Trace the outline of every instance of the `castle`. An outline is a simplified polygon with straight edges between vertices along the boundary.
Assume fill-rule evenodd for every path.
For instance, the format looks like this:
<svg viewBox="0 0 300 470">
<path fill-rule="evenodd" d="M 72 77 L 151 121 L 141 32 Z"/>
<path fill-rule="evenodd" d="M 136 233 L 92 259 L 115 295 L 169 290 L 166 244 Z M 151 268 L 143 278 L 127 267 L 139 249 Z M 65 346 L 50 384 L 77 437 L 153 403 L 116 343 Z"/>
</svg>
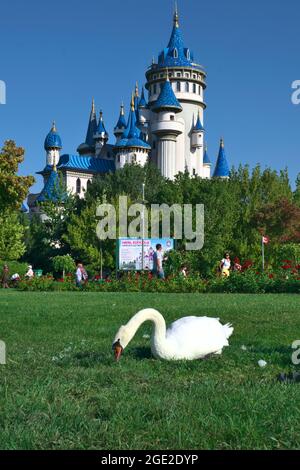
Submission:
<svg viewBox="0 0 300 470">
<path fill-rule="evenodd" d="M 203 67 L 194 61 L 193 53 L 185 46 L 179 23 L 177 7 L 174 14 L 172 33 L 168 45 L 159 55 L 157 61 L 153 61 L 147 70 L 145 87 L 148 93 L 148 102 L 143 88 L 140 96 L 137 84 L 131 99 L 129 114 L 126 121 L 123 104 L 114 130 L 115 144 L 108 143 L 109 137 L 104 124 L 103 113 L 97 118 L 93 99 L 85 142 L 77 146 L 78 155 L 61 154 L 62 142 L 54 123 L 45 140 L 46 162 L 45 168 L 39 172 L 44 178 L 44 187 L 40 194 L 30 194 L 27 201 L 32 212 L 37 205 L 36 202 L 41 202 L 50 197 L 57 177 L 57 170 L 61 171 L 68 190 L 82 197 L 94 176 L 116 171 L 126 164 L 135 163 L 143 165 L 150 159 L 159 169 L 164 177 L 173 180 L 176 174 L 187 171 L 191 176 L 229 178 L 229 169 L 225 154 L 224 143 L 221 138 L 219 153 L 213 175 L 205 141 L 204 114 L 206 106 L 204 99 L 204 91 L 206 87 L 206 75 Z"/>
</svg>

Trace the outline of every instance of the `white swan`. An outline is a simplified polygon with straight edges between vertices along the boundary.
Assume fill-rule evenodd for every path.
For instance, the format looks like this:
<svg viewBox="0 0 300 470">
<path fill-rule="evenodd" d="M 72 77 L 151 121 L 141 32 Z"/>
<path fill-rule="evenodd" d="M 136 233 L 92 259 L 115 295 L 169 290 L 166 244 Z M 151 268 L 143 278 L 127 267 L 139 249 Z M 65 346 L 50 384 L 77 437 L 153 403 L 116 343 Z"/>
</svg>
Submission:
<svg viewBox="0 0 300 470">
<path fill-rule="evenodd" d="M 229 345 L 228 339 L 233 332 L 233 328 L 230 324 L 222 325 L 217 318 L 191 316 L 182 318 L 172 323 L 168 329 L 166 329 L 166 324 L 162 315 L 156 309 L 148 308 L 140 311 L 134 315 L 126 325 L 122 325 L 118 331 L 114 339 L 113 348 L 116 360 L 119 360 L 123 351 L 131 340 L 142 323 L 149 320 L 153 322 L 154 326 L 151 343 L 151 349 L 154 357 L 169 360 L 190 360 L 203 358 L 211 354 L 221 354 L 223 347 Z"/>
</svg>

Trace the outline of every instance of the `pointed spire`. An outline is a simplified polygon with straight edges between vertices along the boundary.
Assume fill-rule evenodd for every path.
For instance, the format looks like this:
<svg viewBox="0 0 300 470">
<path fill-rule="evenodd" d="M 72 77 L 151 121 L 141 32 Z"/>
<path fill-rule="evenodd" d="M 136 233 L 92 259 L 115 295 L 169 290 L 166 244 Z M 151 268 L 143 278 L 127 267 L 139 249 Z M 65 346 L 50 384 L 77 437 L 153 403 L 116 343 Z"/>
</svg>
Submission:
<svg viewBox="0 0 300 470">
<path fill-rule="evenodd" d="M 147 102 L 145 98 L 144 89 L 144 87 L 142 87 L 141 97 L 139 101 L 139 108 L 146 108 L 147 106 Z"/>
<path fill-rule="evenodd" d="M 175 4 L 174 17 L 173 22 L 174 20 L 174 25 L 177 29 L 179 26 L 179 19 L 178 8 L 177 1 L 175 0 Z"/>
<path fill-rule="evenodd" d="M 206 165 L 211 165 L 211 163 L 210 159 L 208 155 L 208 147 L 206 142 L 205 147 L 205 149 L 203 159 L 203 164 Z"/>
<path fill-rule="evenodd" d="M 124 106 L 123 101 L 120 107 L 120 113 L 118 121 L 115 127 L 115 133 L 119 134 L 121 132 L 122 134 L 122 131 L 125 127 L 126 129 L 126 123 L 125 119 Z"/>
<path fill-rule="evenodd" d="M 136 80 L 135 91 L 135 96 L 138 97 L 139 97 L 139 92 L 138 83 Z"/>
<path fill-rule="evenodd" d="M 57 132 L 56 129 L 56 125 L 54 120 L 52 124 L 51 132 Z"/>
<path fill-rule="evenodd" d="M 97 130 L 96 134 L 99 136 L 100 134 L 101 138 L 103 138 L 107 139 L 108 137 L 107 131 L 106 131 L 103 119 L 103 114 L 102 110 L 100 110 L 99 119 L 98 123 Z"/>
<path fill-rule="evenodd" d="M 199 132 L 197 131 L 202 131 L 204 130 L 201 120 L 200 114 L 200 110 L 198 110 L 198 115 L 196 123 L 194 126 L 193 130 Z"/>
<path fill-rule="evenodd" d="M 94 96 L 92 99 L 92 106 L 91 113 L 95 113 L 95 105 Z"/>
<path fill-rule="evenodd" d="M 134 93 L 132 93 L 132 95 L 130 107 L 133 112 L 135 109 L 134 97 Z"/>
<path fill-rule="evenodd" d="M 213 177 L 225 178 L 229 178 L 230 174 L 230 172 L 227 161 L 225 153 L 224 141 L 222 137 L 220 140 L 220 145 L 218 157 Z"/>
</svg>

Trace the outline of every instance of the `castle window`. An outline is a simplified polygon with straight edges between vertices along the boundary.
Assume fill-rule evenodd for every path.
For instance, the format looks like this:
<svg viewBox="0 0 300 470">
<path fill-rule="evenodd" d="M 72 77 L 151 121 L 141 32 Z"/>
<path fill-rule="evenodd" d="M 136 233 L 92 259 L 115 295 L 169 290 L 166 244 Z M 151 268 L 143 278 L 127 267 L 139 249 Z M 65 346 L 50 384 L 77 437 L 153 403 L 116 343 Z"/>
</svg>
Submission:
<svg viewBox="0 0 300 470">
<path fill-rule="evenodd" d="M 186 56 L 189 61 L 190 59 L 190 50 L 188 49 L 186 53 Z"/>
<path fill-rule="evenodd" d="M 92 183 L 91 180 L 88 180 L 87 183 L 87 190 L 88 190 Z"/>
<path fill-rule="evenodd" d="M 181 77 L 181 73 L 179 72 L 177 72 L 176 75 L 177 77 Z"/>
<path fill-rule="evenodd" d="M 196 176 L 196 171 L 194 167 L 193 172 L 193 176 Z"/>
<path fill-rule="evenodd" d="M 157 86 L 155 83 L 153 86 L 153 94 L 156 94 L 157 92 Z"/>
<path fill-rule="evenodd" d="M 118 160 L 117 158 L 119 164 L 120 162 L 120 155 L 118 155 Z"/>
<path fill-rule="evenodd" d="M 153 144 L 153 148 L 155 151 L 156 147 L 156 142 L 154 139 Z"/>
<path fill-rule="evenodd" d="M 197 78 L 196 74 L 193 74 L 193 78 L 196 79 Z"/>
<path fill-rule="evenodd" d="M 201 95 L 201 86 L 199 84 L 199 95 Z"/>
<path fill-rule="evenodd" d="M 161 79 L 163 77 L 163 73 L 161 73 L 160 76 Z"/>
<path fill-rule="evenodd" d="M 135 154 L 133 154 L 132 157 L 132 163 L 136 163 L 137 159 L 137 155 Z"/>
<path fill-rule="evenodd" d="M 79 194 L 81 193 L 81 181 L 79 177 L 76 181 L 76 193 Z"/>
<path fill-rule="evenodd" d="M 175 118 L 174 115 L 170 115 L 170 120 L 173 121 L 174 121 Z"/>
<path fill-rule="evenodd" d="M 157 77 L 155 74 L 153 77 L 154 81 Z"/>
<path fill-rule="evenodd" d="M 186 82 L 185 85 L 185 91 L 188 92 L 189 92 L 189 82 Z"/>
<path fill-rule="evenodd" d="M 196 85 L 194 82 L 193 87 L 193 93 L 196 93 Z"/>
<path fill-rule="evenodd" d="M 173 53 L 173 57 L 176 58 L 178 58 L 178 52 L 177 48 L 175 48 Z"/>
<path fill-rule="evenodd" d="M 177 91 L 179 91 L 180 93 L 181 87 L 180 81 L 177 81 Z"/>
<path fill-rule="evenodd" d="M 190 74 L 189 73 L 185 73 L 185 77 L 189 78 L 190 76 Z"/>
</svg>

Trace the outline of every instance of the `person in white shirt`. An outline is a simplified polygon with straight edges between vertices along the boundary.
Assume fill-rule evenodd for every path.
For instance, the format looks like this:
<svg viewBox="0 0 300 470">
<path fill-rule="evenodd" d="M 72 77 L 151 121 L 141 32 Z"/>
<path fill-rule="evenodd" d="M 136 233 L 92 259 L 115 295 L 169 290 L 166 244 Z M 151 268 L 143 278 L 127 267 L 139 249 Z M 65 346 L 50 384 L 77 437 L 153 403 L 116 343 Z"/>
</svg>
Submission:
<svg viewBox="0 0 300 470">
<path fill-rule="evenodd" d="M 228 277 L 230 273 L 231 262 L 229 253 L 225 253 L 224 258 L 221 260 L 220 265 L 220 270 L 222 274 L 222 276 Z"/>
<path fill-rule="evenodd" d="M 153 259 L 153 272 L 152 270 L 153 275 L 158 277 L 160 279 L 164 279 L 165 277 L 163 267 L 163 257 L 162 246 L 161 244 L 157 244 L 156 247 L 156 251 L 154 252 Z"/>
<path fill-rule="evenodd" d="M 28 266 L 27 274 L 26 272 L 25 277 L 30 279 L 34 277 L 34 273 L 31 265 Z"/>
</svg>

